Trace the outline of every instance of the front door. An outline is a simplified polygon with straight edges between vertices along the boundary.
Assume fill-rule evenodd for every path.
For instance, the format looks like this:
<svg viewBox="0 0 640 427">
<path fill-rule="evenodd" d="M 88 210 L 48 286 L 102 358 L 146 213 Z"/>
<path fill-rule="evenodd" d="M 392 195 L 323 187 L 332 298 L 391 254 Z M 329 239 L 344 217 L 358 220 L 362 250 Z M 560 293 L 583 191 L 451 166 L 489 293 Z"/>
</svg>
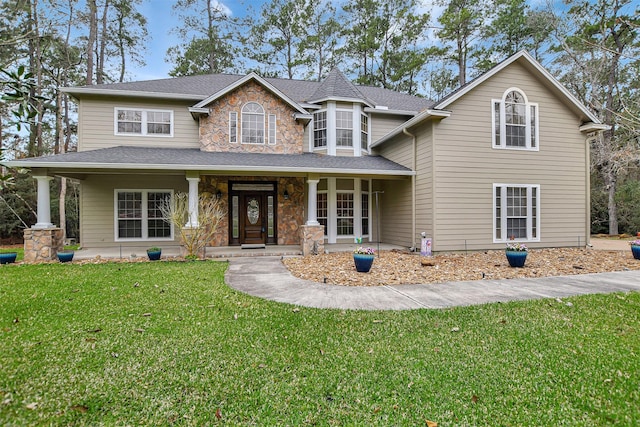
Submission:
<svg viewBox="0 0 640 427">
<path fill-rule="evenodd" d="M 277 187 L 275 182 L 230 182 L 229 186 L 230 190 L 229 229 L 229 245 L 258 244 L 277 244 Z"/>
<path fill-rule="evenodd" d="M 242 243 L 247 244 L 266 244 L 266 216 L 265 212 L 266 198 L 264 194 L 256 193 L 246 193 L 242 195 L 242 220 L 241 227 Z"/>
</svg>

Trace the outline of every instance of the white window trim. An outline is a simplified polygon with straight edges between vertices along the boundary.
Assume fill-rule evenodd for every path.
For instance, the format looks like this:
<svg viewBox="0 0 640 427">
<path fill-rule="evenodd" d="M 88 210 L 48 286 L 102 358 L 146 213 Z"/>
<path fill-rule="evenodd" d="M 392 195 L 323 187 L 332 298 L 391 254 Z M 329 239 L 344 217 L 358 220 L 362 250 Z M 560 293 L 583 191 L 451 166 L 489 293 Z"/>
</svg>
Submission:
<svg viewBox="0 0 640 427">
<path fill-rule="evenodd" d="M 277 140 L 277 118 L 276 114 L 268 114 L 268 118 L 267 139 L 268 145 L 275 145 Z M 272 137 L 273 134 L 273 139 Z"/>
<path fill-rule="evenodd" d="M 170 241 L 174 241 L 174 225 L 170 221 L 170 237 L 154 238 L 148 238 L 148 203 L 148 192 L 165 192 L 170 193 L 170 196 L 173 200 L 174 192 L 170 189 L 118 189 L 114 189 L 114 241 L 119 242 L 147 242 Z M 118 192 L 138 192 L 143 193 L 142 219 L 142 238 L 122 238 L 118 237 L 118 226 L 119 222 L 118 213 Z"/>
<path fill-rule="evenodd" d="M 530 103 L 524 91 L 516 87 L 511 87 L 504 92 L 501 99 L 491 99 L 491 111 L 492 125 L 491 129 L 492 141 L 492 149 L 499 149 L 516 150 L 527 151 L 539 151 L 540 142 L 539 135 L 539 119 L 540 111 L 537 103 Z M 525 101 L 525 121 L 526 125 L 525 136 L 526 146 L 522 147 L 506 146 L 506 129 L 505 102 L 506 96 L 513 91 L 517 92 L 522 95 Z M 500 141 L 496 141 L 495 128 L 496 128 L 495 117 L 495 105 L 499 103 L 500 113 Z M 535 125 L 534 134 L 536 144 L 535 147 L 531 147 L 531 107 L 534 106 L 536 111 L 534 125 Z"/>
<path fill-rule="evenodd" d="M 507 228 L 507 220 L 506 191 L 507 187 L 527 188 L 527 239 L 520 238 L 513 240 L 519 242 L 538 242 L 541 240 L 540 217 L 541 219 L 540 202 L 540 184 L 525 184 L 503 183 L 494 183 L 492 197 L 492 218 L 491 222 L 492 226 L 493 243 L 505 243 L 511 241 L 506 232 Z M 503 236 L 500 240 L 496 238 L 496 229 L 495 224 L 497 212 L 495 203 L 498 187 L 501 191 L 500 197 L 501 201 L 502 212 L 501 219 L 501 228 Z M 536 189 L 536 222 L 535 227 L 537 231 L 537 236 L 532 239 L 532 223 L 531 219 L 533 214 L 532 196 L 531 191 L 532 187 Z"/>
<path fill-rule="evenodd" d="M 248 145 L 265 145 L 267 141 L 268 136 L 267 134 L 268 130 L 264 120 L 266 115 L 264 107 L 259 103 L 255 101 L 251 101 L 244 104 L 240 111 L 240 140 L 241 144 Z M 248 113 L 246 114 L 262 115 L 263 133 L 262 142 L 243 142 L 243 133 L 244 125 L 243 127 L 244 118 L 244 114 L 243 109 L 249 104 L 255 104 L 259 105 L 262 110 L 262 113 Z"/>
<path fill-rule="evenodd" d="M 364 113 L 360 113 L 360 128 L 362 125 L 362 117 L 366 117 L 367 119 L 366 141 L 360 141 L 361 143 L 361 151 L 368 153 L 370 152 L 370 136 L 371 120 L 368 114 Z M 366 146 L 366 148 L 362 148 L 362 144 L 364 142 Z M 362 130 L 360 130 L 360 134 L 362 134 Z"/>
<path fill-rule="evenodd" d="M 114 107 L 114 135 L 119 136 L 129 136 L 127 137 L 136 136 L 149 137 L 172 138 L 174 134 L 174 111 L 172 110 L 153 109 L 129 107 Z M 137 111 L 142 111 L 141 133 L 122 133 L 118 132 L 118 110 Z M 147 134 L 147 113 L 149 112 L 170 113 L 170 134 Z"/>
<path fill-rule="evenodd" d="M 336 150 L 342 150 L 355 151 L 355 146 L 354 135 L 355 131 L 354 126 L 353 109 L 340 108 L 336 108 L 335 111 L 336 117 L 335 121 L 336 125 L 333 131 L 335 134 L 335 138 Z M 338 141 L 337 132 L 339 130 L 349 130 L 349 128 L 342 128 L 337 126 L 337 118 L 338 112 L 345 112 L 351 114 L 351 127 L 350 129 L 352 133 L 351 136 L 351 145 L 347 146 L 343 145 L 338 145 Z M 360 121 L 357 125 L 357 131 L 359 135 L 360 129 Z"/>
<path fill-rule="evenodd" d="M 229 143 L 238 143 L 238 113 L 234 111 L 233 112 L 229 112 Z M 235 139 L 232 138 L 232 128 L 235 128 Z"/>
<path fill-rule="evenodd" d="M 318 150 L 327 151 L 329 143 L 328 132 L 328 114 L 329 114 L 327 109 L 321 109 L 313 112 L 312 124 L 313 124 L 310 137 L 311 141 L 311 147 L 313 151 Z M 317 130 L 325 129 L 325 145 L 316 147 L 315 144 L 315 133 L 316 129 L 315 127 L 316 123 L 315 116 L 320 113 L 325 113 L 325 127 Z"/>
</svg>

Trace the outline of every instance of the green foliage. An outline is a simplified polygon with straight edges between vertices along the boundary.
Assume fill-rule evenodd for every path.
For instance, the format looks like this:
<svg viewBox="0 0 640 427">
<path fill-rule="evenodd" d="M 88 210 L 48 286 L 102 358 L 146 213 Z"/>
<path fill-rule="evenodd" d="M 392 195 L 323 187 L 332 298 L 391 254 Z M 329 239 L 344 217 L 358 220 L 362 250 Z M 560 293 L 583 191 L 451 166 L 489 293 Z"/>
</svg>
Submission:
<svg viewBox="0 0 640 427">
<path fill-rule="evenodd" d="M 618 186 L 616 194 L 616 202 L 618 206 L 618 213 L 620 232 L 635 235 L 640 231 L 640 180 L 636 179 L 628 179 Z"/>
<path fill-rule="evenodd" d="M 233 25 L 233 20 L 228 16 L 222 4 L 208 0 L 178 0 L 172 7 L 182 24 L 173 30 L 183 42 L 179 45 L 170 47 L 167 51 L 167 60 L 176 64 L 168 75 L 177 76 L 225 72 L 234 67 L 237 53 L 232 41 L 232 32 L 228 27 Z"/>
<path fill-rule="evenodd" d="M 551 299 L 436 310 L 390 311 L 350 311 L 311 309 L 257 299 L 230 289 L 224 282 L 225 262 L 194 262 L 19 265 L 1 266 L 0 296 L 0 344 L 3 368 L 0 373 L 0 424 L 7 425 L 381 425 L 424 425 L 427 419 L 441 426 L 632 425 L 640 416 L 638 387 L 640 343 L 636 332 L 640 327 L 640 293 L 582 296 L 559 301 Z"/>
</svg>

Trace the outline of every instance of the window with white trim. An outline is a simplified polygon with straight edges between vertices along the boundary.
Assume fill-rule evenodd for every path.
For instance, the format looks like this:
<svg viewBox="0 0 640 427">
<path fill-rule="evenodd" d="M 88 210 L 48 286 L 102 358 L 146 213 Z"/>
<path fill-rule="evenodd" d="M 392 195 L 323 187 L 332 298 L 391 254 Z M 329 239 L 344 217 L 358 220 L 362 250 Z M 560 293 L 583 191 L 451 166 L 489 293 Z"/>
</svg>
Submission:
<svg viewBox="0 0 640 427">
<path fill-rule="evenodd" d="M 122 108 L 116 107 L 114 110 L 114 135 L 121 135 L 159 136 L 173 136 L 173 110 L 159 110 L 137 109 Z"/>
<path fill-rule="evenodd" d="M 276 144 L 276 115 L 274 114 L 269 114 L 268 119 L 269 128 L 268 129 L 268 144 L 272 145 Z"/>
<path fill-rule="evenodd" d="M 237 143 L 237 112 L 230 112 L 229 115 L 229 142 L 232 143 Z"/>
<path fill-rule="evenodd" d="M 353 112 L 350 110 L 336 110 L 336 147 L 353 147 Z"/>
<path fill-rule="evenodd" d="M 243 106 L 241 118 L 241 140 L 243 144 L 264 144 L 265 140 L 265 116 L 263 107 L 259 104 L 254 102 L 249 102 Z"/>
<path fill-rule="evenodd" d="M 361 149 L 366 151 L 367 149 L 368 151 L 368 135 L 369 131 L 368 126 L 368 116 L 365 114 L 361 114 Z"/>
<path fill-rule="evenodd" d="M 492 100 L 493 144 L 493 148 L 538 150 L 538 133 L 538 105 L 534 103 L 529 103 L 525 93 L 516 88 L 509 88 L 504 94 L 501 100 Z"/>
<path fill-rule="evenodd" d="M 540 189 L 540 185 L 494 184 L 494 190 L 493 194 L 494 202 L 494 242 L 506 242 L 510 240 L 521 241 L 540 241 L 539 230 L 540 221 L 539 214 L 539 206 L 540 200 L 539 195 Z"/>
<path fill-rule="evenodd" d="M 320 111 L 313 114 L 313 118 L 314 126 L 313 142 L 314 140 L 314 148 L 327 147 L 327 111 Z"/>
<path fill-rule="evenodd" d="M 361 180 L 361 230 L 362 236 L 368 236 L 369 234 L 369 180 Z"/>
<path fill-rule="evenodd" d="M 115 241 L 140 240 L 173 240 L 173 229 L 170 221 L 163 217 L 161 206 L 172 197 L 172 190 L 115 190 Z"/>
</svg>

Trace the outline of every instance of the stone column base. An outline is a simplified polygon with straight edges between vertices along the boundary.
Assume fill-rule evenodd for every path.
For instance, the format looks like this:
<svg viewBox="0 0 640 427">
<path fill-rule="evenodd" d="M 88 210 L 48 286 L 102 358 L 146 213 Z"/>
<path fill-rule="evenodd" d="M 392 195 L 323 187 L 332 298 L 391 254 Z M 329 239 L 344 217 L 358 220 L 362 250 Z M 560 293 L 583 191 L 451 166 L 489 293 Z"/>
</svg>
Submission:
<svg viewBox="0 0 640 427">
<path fill-rule="evenodd" d="M 62 228 L 52 228 L 40 229 L 28 228 L 24 230 L 24 261 L 30 263 L 35 262 L 50 261 L 56 258 L 58 252 L 64 249 L 63 233 Z"/>
<path fill-rule="evenodd" d="M 324 252 L 324 225 L 302 225 L 300 228 L 300 237 L 303 256 L 323 254 Z"/>
</svg>

